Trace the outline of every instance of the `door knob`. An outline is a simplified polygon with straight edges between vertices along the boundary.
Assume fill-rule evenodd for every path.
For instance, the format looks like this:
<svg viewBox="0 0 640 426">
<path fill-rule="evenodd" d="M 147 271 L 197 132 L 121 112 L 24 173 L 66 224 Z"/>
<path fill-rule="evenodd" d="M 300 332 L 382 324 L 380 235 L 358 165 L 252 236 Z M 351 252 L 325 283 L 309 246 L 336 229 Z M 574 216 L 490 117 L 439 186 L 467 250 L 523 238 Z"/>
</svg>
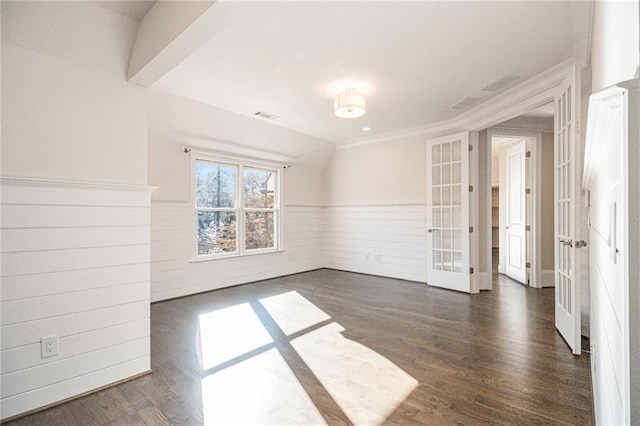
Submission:
<svg viewBox="0 0 640 426">
<path fill-rule="evenodd" d="M 507 231 L 510 227 L 510 225 L 507 225 L 505 228 Z"/>
<path fill-rule="evenodd" d="M 428 234 L 429 233 L 432 233 L 434 231 L 432 230 L 434 229 L 431 228 L 427 229 Z"/>
<path fill-rule="evenodd" d="M 560 241 L 563 245 L 573 247 L 573 240 L 561 239 L 560 240 Z"/>
<path fill-rule="evenodd" d="M 587 246 L 587 242 L 586 242 L 583 240 L 578 240 L 580 241 L 576 241 L 576 248 L 581 248 Z"/>
</svg>

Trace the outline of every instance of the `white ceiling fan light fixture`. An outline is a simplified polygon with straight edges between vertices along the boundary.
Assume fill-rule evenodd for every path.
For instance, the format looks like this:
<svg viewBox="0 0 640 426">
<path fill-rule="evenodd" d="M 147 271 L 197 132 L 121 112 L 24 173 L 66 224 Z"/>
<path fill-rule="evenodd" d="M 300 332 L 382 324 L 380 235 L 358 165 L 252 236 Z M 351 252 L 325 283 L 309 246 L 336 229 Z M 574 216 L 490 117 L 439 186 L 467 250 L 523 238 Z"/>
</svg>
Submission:
<svg viewBox="0 0 640 426">
<path fill-rule="evenodd" d="M 366 114 L 366 100 L 364 95 L 352 88 L 348 88 L 343 92 L 334 97 L 334 112 L 337 117 L 347 119 L 360 117 Z"/>
</svg>

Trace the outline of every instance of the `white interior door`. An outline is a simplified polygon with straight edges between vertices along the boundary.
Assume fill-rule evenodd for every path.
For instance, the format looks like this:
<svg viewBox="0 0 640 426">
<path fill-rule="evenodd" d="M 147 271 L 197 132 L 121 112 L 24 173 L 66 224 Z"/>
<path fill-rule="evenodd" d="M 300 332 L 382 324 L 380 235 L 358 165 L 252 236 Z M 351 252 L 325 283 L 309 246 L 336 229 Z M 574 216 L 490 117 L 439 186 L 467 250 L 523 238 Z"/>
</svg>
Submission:
<svg viewBox="0 0 640 426">
<path fill-rule="evenodd" d="M 521 141 L 506 151 L 506 207 L 506 274 L 511 278 L 524 284 L 527 284 L 526 267 L 526 216 L 526 141 Z"/>
<path fill-rule="evenodd" d="M 580 192 L 578 172 L 580 172 L 580 147 L 578 141 L 576 123 L 578 101 L 576 92 L 578 77 L 575 66 L 570 75 L 565 81 L 555 99 L 555 215 L 555 287 L 556 291 L 555 314 L 556 327 L 571 348 L 574 354 L 581 354 L 581 338 L 580 325 L 581 319 L 579 277 L 578 247 L 579 243 L 576 239 L 578 235 L 578 212 L 577 205 Z"/>
<path fill-rule="evenodd" d="M 469 134 L 465 132 L 427 141 L 427 257 L 427 281 L 429 285 L 465 292 L 472 292 L 470 264 L 470 242 L 469 151 Z"/>
</svg>

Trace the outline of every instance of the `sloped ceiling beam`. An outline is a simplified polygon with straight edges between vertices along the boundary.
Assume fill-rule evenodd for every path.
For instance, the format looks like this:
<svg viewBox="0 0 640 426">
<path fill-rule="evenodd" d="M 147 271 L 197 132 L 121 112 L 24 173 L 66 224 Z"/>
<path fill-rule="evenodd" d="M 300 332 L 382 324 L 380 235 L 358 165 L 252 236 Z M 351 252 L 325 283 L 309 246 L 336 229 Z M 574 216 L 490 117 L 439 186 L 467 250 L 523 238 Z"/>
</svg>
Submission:
<svg viewBox="0 0 640 426">
<path fill-rule="evenodd" d="M 128 68 L 127 79 L 132 82 L 148 88 L 177 65 L 201 47 L 213 37 L 224 29 L 225 24 L 216 14 L 214 1 L 158 1 L 141 20 L 138 29 Z"/>
</svg>

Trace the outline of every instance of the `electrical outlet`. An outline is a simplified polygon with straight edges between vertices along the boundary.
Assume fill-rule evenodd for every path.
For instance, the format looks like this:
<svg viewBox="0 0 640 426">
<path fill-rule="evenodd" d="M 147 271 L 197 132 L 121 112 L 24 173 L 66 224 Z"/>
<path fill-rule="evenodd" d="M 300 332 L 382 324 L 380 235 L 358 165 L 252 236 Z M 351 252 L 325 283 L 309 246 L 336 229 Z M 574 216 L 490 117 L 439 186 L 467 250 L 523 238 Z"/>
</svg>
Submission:
<svg viewBox="0 0 640 426">
<path fill-rule="evenodd" d="M 58 355 L 58 338 L 57 334 L 52 336 L 46 336 L 41 338 L 41 358 L 45 358 L 54 356 Z"/>
</svg>

